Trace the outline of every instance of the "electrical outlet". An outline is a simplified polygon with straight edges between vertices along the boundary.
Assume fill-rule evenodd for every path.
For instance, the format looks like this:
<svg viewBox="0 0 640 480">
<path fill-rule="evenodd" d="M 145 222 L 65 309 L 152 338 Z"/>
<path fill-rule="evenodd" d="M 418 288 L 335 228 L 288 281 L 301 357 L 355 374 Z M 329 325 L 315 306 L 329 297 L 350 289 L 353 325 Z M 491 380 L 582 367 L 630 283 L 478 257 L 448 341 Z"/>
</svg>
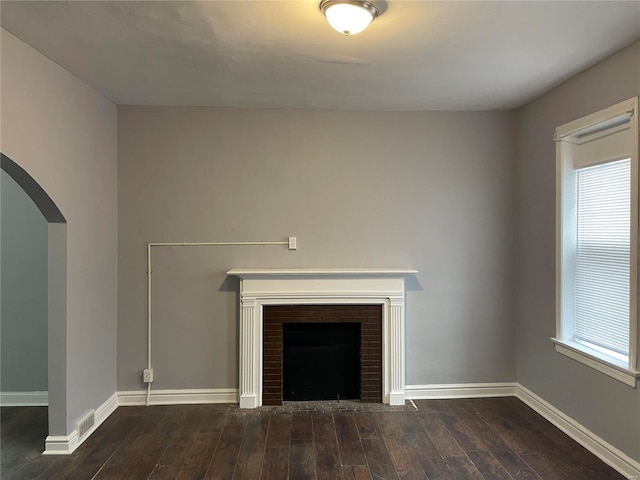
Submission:
<svg viewBox="0 0 640 480">
<path fill-rule="evenodd" d="M 153 381 L 153 369 L 144 369 L 143 372 L 143 382 L 146 383 L 152 383 Z"/>
<path fill-rule="evenodd" d="M 296 250 L 297 248 L 297 237 L 293 236 L 292 236 L 288 238 L 289 246 L 288 245 L 289 250 Z"/>
</svg>

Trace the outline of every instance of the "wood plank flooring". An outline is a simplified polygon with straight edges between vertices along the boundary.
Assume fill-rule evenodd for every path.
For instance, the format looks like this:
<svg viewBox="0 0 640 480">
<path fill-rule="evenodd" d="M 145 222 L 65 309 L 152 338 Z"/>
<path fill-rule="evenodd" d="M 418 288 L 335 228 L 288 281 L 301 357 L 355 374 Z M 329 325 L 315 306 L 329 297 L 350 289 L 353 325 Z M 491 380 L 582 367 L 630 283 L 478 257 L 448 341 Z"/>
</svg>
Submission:
<svg viewBox="0 0 640 480">
<path fill-rule="evenodd" d="M 418 410 L 378 411 L 246 412 L 224 405 L 185 405 L 142 407 L 120 407 L 72 455 L 64 457 L 41 456 L 47 427 L 46 407 L 14 407 L 1 409 L 0 477 L 4 480 L 67 479 L 87 480 L 154 479 L 186 480 L 199 479 L 351 480 L 380 479 L 464 480 L 469 479 L 502 480 L 620 480 L 624 478 L 515 398 L 415 401 Z"/>
</svg>

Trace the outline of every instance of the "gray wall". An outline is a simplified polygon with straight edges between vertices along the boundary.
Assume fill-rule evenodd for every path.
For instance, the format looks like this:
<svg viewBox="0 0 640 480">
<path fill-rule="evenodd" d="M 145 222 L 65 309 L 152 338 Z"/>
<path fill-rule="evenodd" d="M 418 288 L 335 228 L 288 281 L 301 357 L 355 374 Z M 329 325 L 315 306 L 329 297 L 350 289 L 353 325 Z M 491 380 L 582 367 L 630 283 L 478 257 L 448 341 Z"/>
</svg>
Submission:
<svg viewBox="0 0 640 480">
<path fill-rule="evenodd" d="M 47 391 L 47 273 L 47 222 L 29 196 L 3 171 L 0 175 L 0 295 L 1 299 L 0 326 L 1 349 L 0 368 L 0 392 L 13 392 Z"/>
<path fill-rule="evenodd" d="M 516 181 L 518 230 L 517 257 L 518 308 L 517 341 L 517 369 L 518 381 L 550 403 L 635 459 L 640 461 L 640 392 L 573 360 L 556 353 L 549 338 L 555 334 L 555 146 L 552 139 L 555 127 L 621 101 L 640 94 L 640 43 L 636 43 L 570 80 L 521 109 L 517 112 L 518 134 L 518 148 Z"/>
<path fill-rule="evenodd" d="M 66 252 L 50 256 L 49 272 L 52 264 L 67 272 L 62 291 L 66 288 L 66 305 L 56 305 L 55 310 L 65 313 L 63 324 L 50 329 L 49 356 L 57 359 L 48 366 L 56 374 L 49 378 L 50 416 L 50 435 L 66 435 L 73 430 L 75 422 L 88 410 L 100 406 L 116 392 L 117 262 L 117 173 L 116 106 L 75 77 L 6 31 L 1 31 L 1 71 L 2 93 L 1 113 L 2 131 L 2 152 L 27 171 L 48 194 L 67 220 L 67 224 L 58 224 L 49 228 L 49 237 L 63 238 L 66 232 Z M 52 391 L 55 387 L 63 391 L 55 396 L 62 404 L 61 409 L 52 408 Z"/>
<path fill-rule="evenodd" d="M 153 286 L 155 389 L 237 387 L 237 281 L 227 279 L 224 272 L 233 267 L 414 267 L 421 273 L 409 282 L 407 300 L 407 384 L 515 381 L 513 287 L 512 115 L 502 112 L 419 113 L 310 111 L 118 106 L 119 257 L 118 390 L 140 390 L 140 372 L 146 365 L 146 242 L 281 240 L 290 235 L 298 236 L 298 251 L 290 252 L 284 247 L 161 248 L 154 251 Z"/>
</svg>

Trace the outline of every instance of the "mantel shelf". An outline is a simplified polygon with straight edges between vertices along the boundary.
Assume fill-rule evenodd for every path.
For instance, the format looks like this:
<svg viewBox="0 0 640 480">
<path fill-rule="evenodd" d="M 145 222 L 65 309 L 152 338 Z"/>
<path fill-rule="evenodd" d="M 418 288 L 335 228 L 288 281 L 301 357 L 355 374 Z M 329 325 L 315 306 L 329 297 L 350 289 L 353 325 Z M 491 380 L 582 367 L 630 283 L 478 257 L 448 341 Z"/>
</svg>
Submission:
<svg viewBox="0 0 640 480">
<path fill-rule="evenodd" d="M 243 278 L 256 277 L 301 277 L 366 277 L 370 278 L 391 277 L 402 277 L 417 274 L 418 270 L 407 268 L 306 268 L 302 269 L 233 269 L 228 271 L 227 275 Z"/>
</svg>

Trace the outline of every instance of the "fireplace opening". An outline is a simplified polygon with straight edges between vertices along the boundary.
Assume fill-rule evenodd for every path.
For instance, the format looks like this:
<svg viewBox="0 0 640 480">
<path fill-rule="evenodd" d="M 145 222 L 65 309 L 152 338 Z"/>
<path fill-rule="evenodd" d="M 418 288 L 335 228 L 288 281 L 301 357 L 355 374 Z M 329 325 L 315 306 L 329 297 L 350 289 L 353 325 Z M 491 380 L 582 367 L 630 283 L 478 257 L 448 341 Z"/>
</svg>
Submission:
<svg viewBox="0 0 640 480">
<path fill-rule="evenodd" d="M 360 364 L 361 323 L 346 323 L 283 323 L 283 400 L 290 401 L 328 400 L 345 399 L 360 399 Z"/>
</svg>

